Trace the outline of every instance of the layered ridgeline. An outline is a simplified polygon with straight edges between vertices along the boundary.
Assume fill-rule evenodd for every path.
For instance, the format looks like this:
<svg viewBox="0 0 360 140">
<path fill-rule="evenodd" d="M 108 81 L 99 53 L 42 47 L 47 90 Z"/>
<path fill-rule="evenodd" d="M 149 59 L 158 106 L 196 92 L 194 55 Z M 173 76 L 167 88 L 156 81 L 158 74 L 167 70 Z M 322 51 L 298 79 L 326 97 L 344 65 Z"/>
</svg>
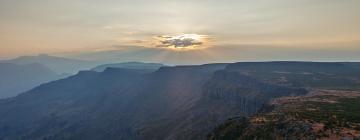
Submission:
<svg viewBox="0 0 360 140">
<path fill-rule="evenodd" d="M 0 98 L 4 98 L 16 96 L 16 95 L 29 90 L 43 83 L 45 83 L 54 80 L 60 79 L 65 77 L 65 75 L 61 75 L 57 74 L 48 68 L 43 65 L 39 64 L 33 64 L 19 65 L 7 63 L 0 63 Z"/>
<path fill-rule="evenodd" d="M 212 64 L 196 66 L 186 66 L 162 67 L 153 73 L 140 73 L 132 69 L 108 68 L 104 72 L 83 71 L 71 77 L 42 85 L 19 96 L 0 101 L 0 139 L 49 139 L 53 140 L 62 139 L 85 139 L 89 140 L 106 139 L 110 140 L 115 139 L 206 139 L 208 134 L 217 126 L 229 118 L 237 116 L 250 116 L 256 113 L 266 103 L 276 97 L 303 95 L 307 93 L 306 87 L 327 87 L 341 80 L 347 81 L 353 84 L 357 82 L 356 77 L 359 69 L 352 65 L 336 63 L 274 62 L 270 63 L 246 63 L 224 64 Z M 318 75 L 332 75 L 329 69 L 341 67 L 350 75 L 334 74 L 333 79 L 319 80 Z M 293 83 L 304 77 L 303 85 Z M 349 88 L 348 86 L 339 84 L 338 88 Z M 297 66 L 297 70 L 288 69 Z M 317 70 L 323 66 L 328 68 Z M 260 77 L 257 73 L 265 75 Z"/>
<path fill-rule="evenodd" d="M 105 64 L 98 66 L 92 69 L 93 71 L 102 72 L 108 68 L 118 68 L 129 69 L 143 73 L 147 73 L 154 72 L 159 69 L 159 68 L 164 66 L 163 64 L 157 63 L 152 63 L 134 62 L 122 62 L 124 63 L 119 63 Z"/>
<path fill-rule="evenodd" d="M 0 63 L 8 63 L 21 65 L 34 64 L 34 63 L 41 64 L 47 67 L 53 71 L 59 74 L 65 74 L 63 73 L 70 74 L 74 74 L 81 70 L 89 69 L 99 64 L 99 62 L 88 61 L 82 60 L 73 59 L 61 57 L 51 56 L 44 54 L 39 54 L 41 55 L 33 56 L 21 56 L 13 59 L 0 61 Z"/>
</svg>

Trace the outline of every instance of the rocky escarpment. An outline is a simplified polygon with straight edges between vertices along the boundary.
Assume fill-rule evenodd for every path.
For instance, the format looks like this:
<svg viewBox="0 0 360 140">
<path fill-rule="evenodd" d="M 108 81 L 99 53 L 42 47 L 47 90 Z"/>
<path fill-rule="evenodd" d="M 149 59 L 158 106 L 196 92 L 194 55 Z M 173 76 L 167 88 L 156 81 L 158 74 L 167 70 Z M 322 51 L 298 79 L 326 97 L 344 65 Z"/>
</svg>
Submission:
<svg viewBox="0 0 360 140">
<path fill-rule="evenodd" d="M 240 114 L 247 116 L 251 115 L 258 111 L 263 105 L 271 99 L 284 96 L 297 96 L 306 94 L 308 92 L 302 88 L 296 88 L 286 87 L 274 85 L 257 80 L 249 76 L 237 72 L 222 70 L 214 73 L 213 78 L 207 81 L 203 87 L 203 93 L 206 98 L 204 100 L 223 102 L 227 104 L 231 104 L 235 109 L 240 110 Z"/>
<path fill-rule="evenodd" d="M 229 119 L 214 129 L 208 136 L 208 140 L 240 139 L 238 140 L 259 139 L 306 139 L 310 140 L 321 139 L 360 139 L 360 129 L 359 114 L 360 110 L 359 106 L 360 96 L 360 91 L 317 90 L 310 93 L 310 95 L 301 97 L 285 97 L 276 99 L 270 104 L 265 106 L 256 114 L 250 117 L 236 117 Z"/>
</svg>

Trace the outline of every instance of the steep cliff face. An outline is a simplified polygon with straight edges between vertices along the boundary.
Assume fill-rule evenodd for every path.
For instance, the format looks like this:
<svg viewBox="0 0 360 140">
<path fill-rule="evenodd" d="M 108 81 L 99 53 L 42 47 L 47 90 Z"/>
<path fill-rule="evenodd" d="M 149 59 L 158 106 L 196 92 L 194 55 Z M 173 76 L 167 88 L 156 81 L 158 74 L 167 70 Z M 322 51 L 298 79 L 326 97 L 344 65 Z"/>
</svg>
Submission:
<svg viewBox="0 0 360 140">
<path fill-rule="evenodd" d="M 222 101 L 225 103 L 234 105 L 236 109 L 240 111 L 242 115 L 246 116 L 254 114 L 261 106 L 272 98 L 275 98 L 285 96 L 294 96 L 303 95 L 307 93 L 306 89 L 301 88 L 297 88 L 285 87 L 271 84 L 263 82 L 251 77 L 237 72 L 225 70 L 221 70 L 214 73 L 213 78 L 207 81 L 203 87 L 203 92 L 205 97 L 207 97 L 207 100 L 213 100 Z"/>
<path fill-rule="evenodd" d="M 191 116 L 181 122 L 186 122 L 192 125 L 187 125 L 188 128 L 184 127 L 179 130 L 189 130 L 178 136 L 189 136 L 184 139 L 204 139 L 209 132 L 219 124 L 232 117 L 239 116 L 249 116 L 255 113 L 266 103 L 273 98 L 285 96 L 302 95 L 306 94 L 308 92 L 301 88 L 291 88 L 267 84 L 247 76 L 235 72 L 224 70 L 219 70 L 214 73 L 210 79 L 205 82 L 201 89 L 201 97 L 194 105 L 187 116 Z"/>
<path fill-rule="evenodd" d="M 302 95 L 307 93 L 307 91 L 301 88 L 291 88 L 267 84 L 238 73 L 224 70 L 218 70 L 209 79 L 205 81 L 201 87 L 200 95 L 198 99 L 189 106 L 188 110 L 184 110 L 179 112 L 174 112 L 172 119 L 164 119 L 162 123 L 165 126 L 172 126 L 167 129 L 162 131 L 166 137 L 159 137 L 157 138 L 174 139 L 204 139 L 209 132 L 218 124 L 221 123 L 230 117 L 239 116 L 247 116 L 252 115 L 267 102 L 271 99 L 277 97 L 285 96 Z M 159 134 L 159 129 L 147 130 L 144 136 L 150 133 L 154 135 Z"/>
</svg>

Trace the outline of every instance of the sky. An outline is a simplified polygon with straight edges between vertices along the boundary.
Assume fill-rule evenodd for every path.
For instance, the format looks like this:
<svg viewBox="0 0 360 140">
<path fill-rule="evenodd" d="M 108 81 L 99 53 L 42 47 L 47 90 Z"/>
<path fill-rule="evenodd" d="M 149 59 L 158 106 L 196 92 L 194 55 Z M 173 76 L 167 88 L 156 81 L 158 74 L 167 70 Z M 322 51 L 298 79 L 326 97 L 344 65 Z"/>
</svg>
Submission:
<svg viewBox="0 0 360 140">
<path fill-rule="evenodd" d="M 0 0 L 0 59 L 7 59 L 25 55 L 34 55 L 46 53 L 52 55 L 85 59 L 120 61 L 153 61 L 177 64 L 241 61 L 294 60 L 323 61 L 360 61 L 360 0 L 220 0 L 69 0 Z"/>
</svg>

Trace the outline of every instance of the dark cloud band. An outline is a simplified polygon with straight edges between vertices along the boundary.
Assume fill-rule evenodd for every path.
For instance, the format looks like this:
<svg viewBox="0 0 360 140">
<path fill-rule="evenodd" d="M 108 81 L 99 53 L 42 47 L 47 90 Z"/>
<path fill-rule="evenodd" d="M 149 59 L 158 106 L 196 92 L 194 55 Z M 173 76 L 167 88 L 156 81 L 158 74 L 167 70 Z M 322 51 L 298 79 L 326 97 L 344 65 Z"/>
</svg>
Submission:
<svg viewBox="0 0 360 140">
<path fill-rule="evenodd" d="M 159 42 L 157 46 L 158 47 L 172 47 L 179 48 L 194 47 L 199 46 L 203 44 L 204 43 L 199 40 L 185 35 L 180 35 L 182 36 L 173 36 L 175 37 L 169 36 L 157 36 L 157 38 Z"/>
</svg>

